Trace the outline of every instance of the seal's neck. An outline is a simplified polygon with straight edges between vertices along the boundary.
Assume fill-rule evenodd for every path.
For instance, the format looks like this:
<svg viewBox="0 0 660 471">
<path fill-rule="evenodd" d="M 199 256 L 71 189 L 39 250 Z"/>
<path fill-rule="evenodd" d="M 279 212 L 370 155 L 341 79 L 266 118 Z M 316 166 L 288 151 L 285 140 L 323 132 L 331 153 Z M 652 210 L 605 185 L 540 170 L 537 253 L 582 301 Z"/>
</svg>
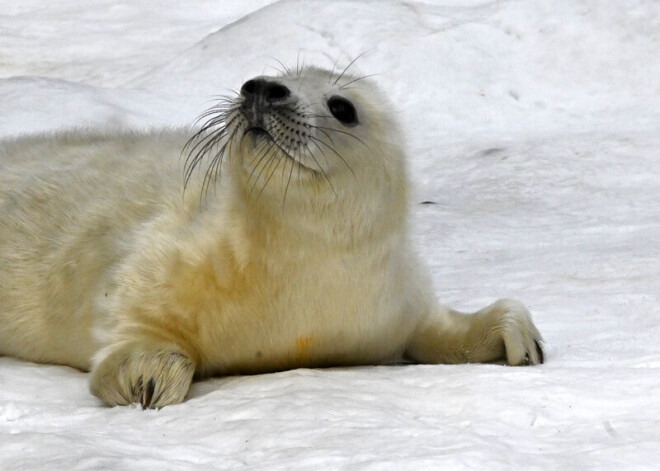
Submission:
<svg viewBox="0 0 660 471">
<path fill-rule="evenodd" d="M 360 176 L 343 176 L 332 186 L 322 179 L 299 180 L 291 184 L 285 194 L 284 188 L 274 187 L 257 195 L 244 174 L 233 173 L 226 183 L 223 193 L 233 218 L 240 219 L 243 226 L 259 244 L 270 249 L 301 251 L 305 247 L 314 250 L 350 250 L 404 236 L 406 231 L 407 207 L 407 183 L 405 175 L 398 175 L 396 179 L 381 178 L 371 175 L 360 182 Z"/>
</svg>

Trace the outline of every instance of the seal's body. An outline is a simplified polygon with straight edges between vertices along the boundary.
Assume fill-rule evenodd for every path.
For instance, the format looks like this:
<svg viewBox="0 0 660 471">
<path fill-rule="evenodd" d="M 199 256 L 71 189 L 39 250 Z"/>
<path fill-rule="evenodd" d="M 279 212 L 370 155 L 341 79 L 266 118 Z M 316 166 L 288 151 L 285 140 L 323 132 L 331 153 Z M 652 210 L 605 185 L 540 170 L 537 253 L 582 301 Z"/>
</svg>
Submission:
<svg viewBox="0 0 660 471">
<path fill-rule="evenodd" d="M 369 81 L 308 67 L 299 73 L 252 79 L 243 85 L 240 95 L 207 112 L 208 121 L 190 141 L 186 129 L 151 133 L 71 133 L 21 138 L 3 143 L 0 153 L 0 353 L 41 362 L 65 364 L 92 371 L 91 390 L 109 405 L 139 402 L 145 407 L 158 407 L 182 401 L 194 376 L 263 372 L 299 367 L 380 363 L 407 357 L 427 363 L 489 361 L 504 358 L 511 365 L 541 363 L 540 336 L 525 308 L 515 301 L 500 301 L 474 315 L 462 315 L 438 305 L 430 283 L 407 243 L 407 179 L 402 138 L 387 101 Z M 182 173 L 179 156 L 185 147 L 188 159 Z"/>
</svg>

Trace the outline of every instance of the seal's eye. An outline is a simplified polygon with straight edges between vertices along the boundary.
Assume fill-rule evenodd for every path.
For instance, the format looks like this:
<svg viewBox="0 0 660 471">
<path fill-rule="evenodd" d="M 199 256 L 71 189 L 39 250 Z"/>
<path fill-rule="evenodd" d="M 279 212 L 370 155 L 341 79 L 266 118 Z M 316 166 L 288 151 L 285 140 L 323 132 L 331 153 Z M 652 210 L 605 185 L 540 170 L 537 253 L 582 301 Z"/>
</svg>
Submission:
<svg viewBox="0 0 660 471">
<path fill-rule="evenodd" d="M 328 107 L 333 116 L 342 124 L 346 126 L 355 126 L 358 122 L 357 113 L 352 103 L 343 97 L 333 96 L 327 102 Z"/>
</svg>

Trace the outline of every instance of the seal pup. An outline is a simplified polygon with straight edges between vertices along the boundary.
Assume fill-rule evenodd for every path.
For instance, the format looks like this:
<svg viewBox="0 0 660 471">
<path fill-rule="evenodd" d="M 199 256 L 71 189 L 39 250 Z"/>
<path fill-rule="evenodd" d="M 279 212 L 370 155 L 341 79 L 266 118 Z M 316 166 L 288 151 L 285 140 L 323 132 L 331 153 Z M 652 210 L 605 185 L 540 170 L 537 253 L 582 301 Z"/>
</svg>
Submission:
<svg viewBox="0 0 660 471">
<path fill-rule="evenodd" d="M 405 358 L 424 363 L 488 362 L 503 359 L 511 366 L 542 363 L 541 337 L 524 305 L 504 299 L 473 314 L 458 313 L 437 303 L 426 271 L 408 244 L 408 184 L 404 141 L 386 96 L 367 78 L 310 67 L 277 76 L 260 76 L 245 82 L 237 96 L 225 99 L 202 116 L 206 121 L 191 139 L 189 130 L 137 133 L 102 133 L 78 131 L 23 137 L 3 142 L 0 153 L 0 353 L 38 362 L 63 364 L 91 371 L 90 390 L 107 405 L 141 404 L 145 408 L 156 408 L 183 401 L 194 377 L 276 371 L 290 368 L 383 363 Z M 183 170 L 179 162 L 182 148 L 188 156 Z"/>
</svg>

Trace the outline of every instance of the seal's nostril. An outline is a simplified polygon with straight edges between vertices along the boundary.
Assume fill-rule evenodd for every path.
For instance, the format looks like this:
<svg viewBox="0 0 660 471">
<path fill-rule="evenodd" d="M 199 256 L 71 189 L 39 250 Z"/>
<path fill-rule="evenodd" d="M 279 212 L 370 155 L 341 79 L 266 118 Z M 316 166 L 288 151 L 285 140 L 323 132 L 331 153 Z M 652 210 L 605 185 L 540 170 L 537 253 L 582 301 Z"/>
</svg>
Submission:
<svg viewBox="0 0 660 471">
<path fill-rule="evenodd" d="M 290 93 L 289 89 L 283 85 L 273 82 L 267 82 L 265 89 L 265 96 L 267 100 L 276 100 L 286 98 Z"/>
<path fill-rule="evenodd" d="M 259 81 L 254 79 L 251 79 L 244 83 L 242 87 L 241 88 L 241 93 L 245 96 L 254 94 L 257 90 Z"/>
<path fill-rule="evenodd" d="M 258 98 L 267 102 L 275 101 L 283 99 L 290 95 L 289 89 L 285 86 L 276 82 L 267 81 L 262 78 L 257 78 L 246 81 L 241 88 L 241 94 L 245 97 Z"/>
<path fill-rule="evenodd" d="M 267 81 L 262 78 L 257 78 L 246 81 L 241 88 L 241 94 L 245 96 L 255 95 L 260 96 L 268 101 L 286 98 L 290 93 L 289 89 L 285 86 L 276 82 Z"/>
</svg>

